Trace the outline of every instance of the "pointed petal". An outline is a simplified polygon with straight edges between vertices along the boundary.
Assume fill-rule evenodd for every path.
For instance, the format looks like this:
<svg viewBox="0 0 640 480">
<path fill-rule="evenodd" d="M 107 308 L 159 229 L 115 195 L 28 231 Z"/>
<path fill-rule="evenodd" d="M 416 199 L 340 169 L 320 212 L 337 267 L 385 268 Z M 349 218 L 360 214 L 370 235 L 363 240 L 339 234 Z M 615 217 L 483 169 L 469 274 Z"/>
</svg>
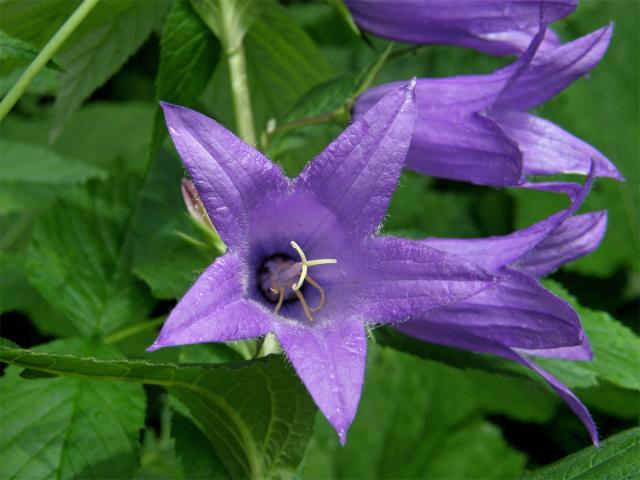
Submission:
<svg viewBox="0 0 640 480">
<path fill-rule="evenodd" d="M 275 333 L 284 351 L 321 411 L 337 431 L 343 446 L 346 441 L 347 432 L 355 416 L 360 398 L 364 375 L 367 344 L 367 339 L 364 327 L 361 321 L 355 318 L 336 319 L 328 324 L 311 326 L 292 322 L 282 321 L 274 323 Z"/>
<path fill-rule="evenodd" d="M 513 349 L 520 353 L 533 356 L 547 358 L 553 358 L 567 360 L 589 361 L 593 359 L 593 353 L 588 338 L 585 336 L 579 345 L 555 348 L 535 349 L 520 349 L 522 348 Z"/>
<path fill-rule="evenodd" d="M 361 118 L 350 126 L 304 169 L 299 178 L 300 187 L 310 189 L 323 204 L 335 212 L 345 225 L 364 234 L 375 232 L 386 212 L 388 203 L 399 179 L 413 131 L 416 113 L 414 93 L 415 81 L 390 93 Z"/>
<path fill-rule="evenodd" d="M 343 287 L 350 290 L 354 302 L 361 304 L 364 318 L 371 322 L 388 323 L 398 322 L 410 317 L 453 303 L 461 301 L 493 285 L 499 280 L 471 262 L 410 240 L 393 237 L 376 237 L 370 239 L 363 248 L 363 255 L 356 271 L 350 274 L 352 281 Z M 336 287 L 329 282 L 330 289 Z"/>
<path fill-rule="evenodd" d="M 245 242 L 248 225 L 248 213 L 256 205 L 263 201 L 268 192 L 285 188 L 288 181 L 278 167 L 252 147 L 246 144 L 232 133 L 210 118 L 187 108 L 161 102 L 170 135 L 195 185 L 199 195 L 213 223 L 223 240 L 230 249 Z"/>
<path fill-rule="evenodd" d="M 607 225 L 607 214 L 605 210 L 571 217 L 566 219 L 533 249 L 514 264 L 513 268 L 533 276 L 540 277 L 550 274 L 564 264 L 591 253 L 598 247 L 604 236 Z"/>
<path fill-rule="evenodd" d="M 591 162 L 595 163 L 596 175 L 623 180 L 622 176 L 613 164 L 595 148 L 567 132 L 551 122 L 525 112 L 507 111 L 498 111 L 490 114 L 490 118 L 495 121 L 509 138 L 516 142 L 523 155 L 525 175 L 550 175 L 574 173 L 586 175 L 589 171 Z"/>
<path fill-rule="evenodd" d="M 419 316 L 427 323 L 435 322 L 459 327 L 474 335 L 497 342 L 505 346 L 522 349 L 539 350 L 580 345 L 585 337 L 578 315 L 569 304 L 538 284 L 535 280 L 523 274 L 511 272 L 511 276 L 492 288 L 486 289 L 467 299 L 458 303 L 449 305 L 430 313 Z M 415 322 L 397 325 L 398 330 L 414 335 L 411 330 Z"/>
<path fill-rule="evenodd" d="M 533 370 L 540 375 L 567 404 L 581 420 L 589 433 L 594 444 L 598 446 L 599 442 L 596 426 L 584 404 L 563 384 L 556 378 L 534 363 L 525 356 L 506 346 L 494 340 L 482 337 L 471 333 L 463 327 L 459 326 L 426 321 L 426 318 L 421 320 L 411 321 L 412 325 L 402 324 L 405 333 L 427 341 L 467 350 L 494 354 L 517 362 Z"/>
<path fill-rule="evenodd" d="M 384 37 L 405 42 L 425 44 L 447 44 L 463 46 L 498 55 L 520 53 L 531 38 L 531 30 L 537 26 L 540 21 L 550 22 L 562 18 L 572 12 L 576 6 L 576 0 L 562 0 L 551 3 L 540 0 L 524 2 L 503 0 L 491 1 L 467 2 L 463 5 L 449 0 L 404 0 L 400 2 L 389 1 L 347 0 L 346 3 L 353 15 L 355 20 L 363 29 Z M 541 19 L 542 8 L 545 16 Z"/>
<path fill-rule="evenodd" d="M 216 342 L 240 340 L 265 335 L 270 329 L 272 315 L 256 304 L 244 298 L 245 287 L 242 275 L 244 267 L 234 253 L 227 253 L 215 261 L 198 279 L 173 310 L 164 324 L 158 338 L 148 350 L 152 351 L 162 347 L 209 342 Z"/>
<path fill-rule="evenodd" d="M 562 45 L 554 49 L 539 49 L 528 67 L 509 88 L 504 90 L 494 102 L 492 109 L 497 110 L 528 110 L 537 106 L 548 100 L 566 88 L 577 79 L 587 74 L 599 63 L 607 49 L 610 41 L 613 27 L 609 25 L 571 42 Z"/>
<path fill-rule="evenodd" d="M 494 121 L 478 114 L 457 117 L 450 112 L 446 115 L 429 116 L 426 112 L 420 111 L 413 139 L 407 158 L 407 167 L 426 175 L 455 180 L 460 180 L 482 185 L 511 185 L 519 183 L 523 174 L 522 156 L 517 144 L 507 137 Z"/>
<path fill-rule="evenodd" d="M 590 190 L 593 180 L 594 168 L 591 168 L 585 184 L 581 185 L 568 182 L 550 182 L 525 185 L 529 188 L 565 194 L 572 200 L 570 207 L 526 228 L 514 232 L 509 235 L 470 239 L 428 238 L 419 242 L 425 245 L 467 259 L 486 269 L 491 272 L 496 272 L 504 267 L 517 264 L 519 260 L 528 255 L 542 242 L 548 237 L 553 235 L 554 231 L 567 219 L 580 208 Z M 564 250 L 555 257 L 546 248 L 539 255 L 550 255 L 555 261 L 570 260 L 569 250 Z M 576 234 L 575 241 L 577 245 L 580 241 L 578 229 L 568 233 L 561 233 L 566 241 L 572 232 Z M 542 256 L 535 254 L 532 258 L 533 263 Z M 581 250 L 585 253 L 579 253 L 573 259 L 589 252 Z M 533 264 L 531 269 L 526 272 L 534 272 Z"/>
</svg>

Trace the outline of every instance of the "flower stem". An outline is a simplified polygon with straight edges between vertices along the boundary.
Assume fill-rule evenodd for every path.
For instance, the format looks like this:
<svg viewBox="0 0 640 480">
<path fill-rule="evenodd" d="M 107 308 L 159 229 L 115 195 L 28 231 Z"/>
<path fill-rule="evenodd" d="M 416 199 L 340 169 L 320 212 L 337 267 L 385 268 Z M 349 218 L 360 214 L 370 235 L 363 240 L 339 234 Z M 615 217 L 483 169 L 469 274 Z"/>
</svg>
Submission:
<svg viewBox="0 0 640 480">
<path fill-rule="evenodd" d="M 27 68 L 15 84 L 0 103 L 0 121 L 5 117 L 25 92 L 31 82 L 35 77 L 46 65 L 69 37 L 95 6 L 99 0 L 85 0 L 65 22 L 49 41 Z"/>
<path fill-rule="evenodd" d="M 237 129 L 242 139 L 252 145 L 256 145 L 256 138 L 248 81 L 245 51 L 243 46 L 240 45 L 227 55 L 230 73 L 230 81 Z"/>
</svg>

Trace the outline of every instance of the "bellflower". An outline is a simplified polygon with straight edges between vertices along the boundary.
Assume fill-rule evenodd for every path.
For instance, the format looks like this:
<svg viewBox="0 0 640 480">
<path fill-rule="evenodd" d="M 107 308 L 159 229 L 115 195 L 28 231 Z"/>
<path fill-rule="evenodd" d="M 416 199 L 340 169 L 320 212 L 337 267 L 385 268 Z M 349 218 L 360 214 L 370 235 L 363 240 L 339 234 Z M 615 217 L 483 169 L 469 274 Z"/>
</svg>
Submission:
<svg viewBox="0 0 640 480">
<path fill-rule="evenodd" d="M 508 279 L 465 300 L 416 317 L 395 327 L 402 332 L 423 340 L 458 348 L 494 354 L 513 360 L 534 370 L 556 391 L 584 423 L 594 443 L 598 444 L 597 429 L 587 409 L 573 393 L 555 377 L 530 360 L 530 355 L 571 360 L 589 360 L 593 357 L 588 341 L 577 314 L 566 302 L 540 286 L 535 279 L 553 272 L 563 264 L 593 251 L 603 238 L 607 219 L 606 212 L 596 212 L 572 216 L 584 199 L 591 184 L 592 173 L 581 190 L 573 184 L 552 183 L 535 185 L 535 188 L 567 193 L 574 199 L 571 207 L 527 228 L 505 236 L 476 239 L 424 239 L 423 244 L 473 261 L 491 272 L 508 277 Z"/>
<path fill-rule="evenodd" d="M 392 91 L 360 119 L 352 124 L 293 180 L 289 180 L 275 164 L 214 121 L 194 111 L 167 103 L 162 104 L 170 135 L 190 175 L 205 208 L 227 249 L 199 278 L 171 312 L 151 350 L 174 345 L 241 340 L 273 333 L 321 411 L 335 428 L 343 444 L 356 411 L 363 383 L 367 342 L 365 324 L 397 322 L 463 300 L 491 286 L 499 279 L 471 262 L 421 243 L 399 238 L 376 235 L 400 175 L 415 123 L 415 82 Z"/>
<path fill-rule="evenodd" d="M 496 55 L 518 54 L 525 50 L 536 33 L 541 20 L 550 23 L 565 17 L 574 11 L 577 5 L 577 0 L 558 0 L 551 2 L 544 0 L 469 0 L 463 1 L 441 0 L 345 0 L 346 4 L 350 10 L 357 24 L 363 29 L 386 38 L 406 42 L 424 44 L 447 44 L 467 47 Z M 560 42 L 554 32 L 549 32 L 545 37 L 542 48 L 552 48 L 558 46 Z"/>
<path fill-rule="evenodd" d="M 572 173 L 587 174 L 593 160 L 596 175 L 622 179 L 616 167 L 596 149 L 553 123 L 528 112 L 567 88 L 572 82 L 590 72 L 606 52 L 613 28 L 608 26 L 552 50 L 543 51 L 539 49 L 545 29 L 541 29 L 526 52 L 513 64 L 491 74 L 432 79 L 418 79 L 416 90 L 418 117 L 407 161 L 407 167 L 428 175 L 480 184 L 502 186 L 522 184 L 528 176 Z M 354 110 L 355 119 L 361 117 L 379 98 L 398 86 L 395 82 L 370 89 L 357 100 Z"/>
</svg>

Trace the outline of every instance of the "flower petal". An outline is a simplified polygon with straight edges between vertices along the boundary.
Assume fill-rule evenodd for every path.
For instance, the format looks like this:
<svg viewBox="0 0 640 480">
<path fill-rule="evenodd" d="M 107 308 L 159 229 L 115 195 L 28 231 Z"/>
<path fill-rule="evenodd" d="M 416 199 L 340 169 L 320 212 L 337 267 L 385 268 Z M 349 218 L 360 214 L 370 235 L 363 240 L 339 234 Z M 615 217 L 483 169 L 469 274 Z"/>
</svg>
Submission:
<svg viewBox="0 0 640 480">
<path fill-rule="evenodd" d="M 509 88 L 503 89 L 498 98 L 494 102 L 492 108 L 496 110 L 527 110 L 535 107 L 545 102 L 566 88 L 577 79 L 587 74 L 600 62 L 608 47 L 612 32 L 613 25 L 609 25 L 568 43 L 564 44 L 554 49 L 539 49 L 534 56 L 528 68 L 519 75 L 517 79 L 509 84 Z"/>
<path fill-rule="evenodd" d="M 274 331 L 284 351 L 321 411 L 337 431 L 342 444 L 345 445 L 347 432 L 355 416 L 360 398 L 364 375 L 367 344 L 367 337 L 363 324 L 358 318 L 337 319 L 324 325 L 309 325 L 284 320 L 274 323 Z"/>
<path fill-rule="evenodd" d="M 551 387 L 568 405 L 580 419 L 587 429 L 594 444 L 598 446 L 599 442 L 597 428 L 584 404 L 563 384 L 556 378 L 534 363 L 525 356 L 495 340 L 484 338 L 468 331 L 463 326 L 421 321 L 417 328 L 413 328 L 412 331 L 402 330 L 408 334 L 427 341 L 467 350 L 494 354 L 517 362 L 533 370 L 543 378 Z M 407 323 L 401 326 L 406 327 Z"/>
<path fill-rule="evenodd" d="M 445 116 L 439 115 L 430 116 L 421 110 L 407 158 L 407 167 L 413 170 L 431 176 L 466 181 L 482 185 L 511 185 L 519 183 L 523 174 L 522 155 L 516 144 L 490 119 L 478 114 L 474 114 L 458 118 L 450 114 Z"/>
<path fill-rule="evenodd" d="M 170 135 L 194 183 L 209 216 L 224 242 L 232 249 L 245 243 L 248 226 L 248 212 L 256 205 L 263 201 L 268 192 L 286 188 L 288 181 L 280 169 L 254 148 L 246 144 L 232 133 L 210 118 L 187 108 L 161 102 Z"/>
<path fill-rule="evenodd" d="M 524 112 L 508 111 L 495 111 L 490 114 L 490 118 L 497 123 L 505 134 L 511 139 L 516 142 L 523 155 L 524 169 L 524 175 L 550 175 L 574 173 L 581 174 L 588 174 L 592 160 L 595 165 L 595 175 L 624 180 L 614 164 L 592 146 L 577 138 L 551 122 L 536 116 Z"/>
<path fill-rule="evenodd" d="M 148 350 L 152 351 L 163 347 L 199 343 L 241 340 L 265 335 L 271 328 L 271 314 L 256 304 L 244 298 L 245 290 L 242 275 L 244 267 L 235 254 L 227 253 L 210 265 L 173 309 L 163 326 L 159 336 Z"/>
<path fill-rule="evenodd" d="M 536 246 L 552 235 L 561 224 L 580 208 L 590 189 L 593 181 L 594 171 L 593 166 L 584 185 L 575 184 L 570 182 L 554 182 L 525 184 L 528 188 L 567 194 L 572 202 L 570 207 L 526 228 L 514 232 L 508 235 L 469 239 L 427 238 L 419 242 L 427 246 L 450 253 L 469 260 L 491 272 L 498 272 L 501 268 L 514 264 L 534 250 Z M 579 253 L 571 259 L 569 250 L 564 250 L 555 257 L 545 250 L 533 256 L 531 261 L 535 264 L 536 260 L 545 255 L 550 255 L 552 259 L 556 261 L 574 259 L 589 252 Z M 574 233 L 576 243 L 580 242 L 581 233 L 577 230 L 561 234 L 566 239 Z M 575 225 L 570 222 L 569 227 Z"/>
<path fill-rule="evenodd" d="M 398 324 L 397 329 L 415 336 L 422 329 L 428 329 L 432 322 L 458 326 L 471 334 L 514 348 L 533 350 L 540 350 L 573 346 L 581 344 L 585 336 L 578 316 L 569 304 L 538 284 L 532 277 L 511 271 L 509 276 L 492 288 L 486 289 L 465 300 L 419 316 L 419 320 Z"/>
<path fill-rule="evenodd" d="M 346 226 L 365 235 L 375 231 L 386 213 L 389 200 L 397 184 L 413 132 L 416 113 L 414 93 L 415 81 L 390 93 L 361 118 L 350 126 L 304 169 L 296 183 L 301 188 L 310 189 L 323 204 L 337 215 Z"/>
<path fill-rule="evenodd" d="M 514 264 L 513 268 L 533 276 L 540 277 L 550 274 L 564 264 L 586 255 L 595 250 L 603 239 L 607 225 L 607 212 L 600 211 L 567 218 L 533 249 Z"/>
<path fill-rule="evenodd" d="M 398 322 L 410 317 L 422 314 L 445 305 L 461 301 L 495 284 L 499 280 L 471 262 L 410 240 L 392 237 L 375 237 L 368 240 L 362 250 L 362 255 L 357 270 L 349 274 L 351 281 L 342 288 L 350 289 L 354 304 L 361 305 L 364 318 L 368 321 L 380 323 Z M 328 283 L 329 288 L 336 288 L 335 284 Z"/>
<path fill-rule="evenodd" d="M 355 20 L 363 29 L 384 37 L 405 42 L 429 44 L 447 44 L 463 46 L 498 55 L 520 53 L 528 44 L 533 30 L 540 21 L 549 22 L 565 17 L 575 9 L 577 0 L 563 0 L 552 2 L 545 2 L 541 0 L 524 2 L 504 0 L 467 1 L 463 3 L 446 0 L 411 0 L 393 1 L 347 0 L 346 3 L 353 15 Z M 541 10 L 545 13 L 541 19 Z"/>
</svg>

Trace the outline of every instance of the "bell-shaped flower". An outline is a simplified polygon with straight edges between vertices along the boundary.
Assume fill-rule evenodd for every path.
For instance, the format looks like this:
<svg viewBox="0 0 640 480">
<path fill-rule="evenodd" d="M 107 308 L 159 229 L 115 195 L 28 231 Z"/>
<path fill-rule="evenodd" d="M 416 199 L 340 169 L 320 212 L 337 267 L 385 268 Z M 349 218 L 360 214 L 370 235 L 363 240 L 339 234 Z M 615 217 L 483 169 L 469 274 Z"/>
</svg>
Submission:
<svg viewBox="0 0 640 480">
<path fill-rule="evenodd" d="M 530 176 L 574 173 L 586 175 L 593 160 L 596 175 L 622 179 L 616 167 L 602 154 L 593 147 L 551 122 L 527 112 L 555 96 L 577 79 L 589 73 L 598 63 L 606 51 L 611 37 L 612 27 L 607 26 L 569 43 L 545 51 L 538 49 L 546 28 L 540 30 L 525 53 L 513 64 L 491 74 L 462 76 L 448 78 L 418 79 L 416 89 L 418 117 L 407 160 L 407 168 L 432 176 L 487 185 L 503 186 L 520 185 Z M 398 86 L 395 82 L 369 89 L 356 101 L 353 117 L 359 118 L 384 95 Z"/>
<path fill-rule="evenodd" d="M 563 264 L 585 255 L 596 249 L 605 234 L 607 219 L 606 212 L 596 212 L 572 216 L 584 199 L 591 185 L 592 173 L 583 187 L 560 183 L 536 184 L 535 188 L 569 194 L 573 201 L 571 207 L 527 228 L 508 235 L 478 239 L 446 239 L 430 238 L 422 241 L 426 245 L 473 261 L 494 274 L 505 276 L 506 280 L 463 301 L 411 319 L 396 326 L 398 330 L 420 339 L 457 348 L 494 354 L 513 360 L 534 370 L 556 391 L 584 423 L 594 443 L 598 444 L 597 429 L 587 409 L 573 393 L 555 377 L 533 362 L 529 356 L 559 358 L 569 360 L 589 360 L 593 357 L 588 341 L 577 314 L 567 303 L 539 285 L 537 278 L 551 273 Z"/>
<path fill-rule="evenodd" d="M 525 50 L 536 33 L 541 20 L 547 24 L 565 17 L 574 11 L 577 5 L 577 0 L 559 0 L 551 2 L 544 0 L 467 0 L 463 1 L 447 0 L 344 0 L 351 12 L 355 21 L 362 29 L 383 37 L 404 42 L 423 44 L 445 44 L 466 47 L 496 55 L 518 54 Z M 552 48 L 560 44 L 556 35 L 550 31 L 545 37 L 542 48 Z"/>
<path fill-rule="evenodd" d="M 228 249 L 199 278 L 171 312 L 151 350 L 169 346 L 248 339 L 273 333 L 321 411 L 335 428 L 342 442 L 357 410 L 363 381 L 367 346 L 366 324 L 398 322 L 466 299 L 495 284 L 499 279 L 474 263 L 421 243 L 399 238 L 378 236 L 377 232 L 398 181 L 413 132 L 416 114 L 414 82 L 391 92 L 337 138 L 292 181 L 271 161 L 214 121 L 194 111 L 166 103 L 162 105 L 170 135 L 190 175 L 208 215 Z"/>
</svg>

